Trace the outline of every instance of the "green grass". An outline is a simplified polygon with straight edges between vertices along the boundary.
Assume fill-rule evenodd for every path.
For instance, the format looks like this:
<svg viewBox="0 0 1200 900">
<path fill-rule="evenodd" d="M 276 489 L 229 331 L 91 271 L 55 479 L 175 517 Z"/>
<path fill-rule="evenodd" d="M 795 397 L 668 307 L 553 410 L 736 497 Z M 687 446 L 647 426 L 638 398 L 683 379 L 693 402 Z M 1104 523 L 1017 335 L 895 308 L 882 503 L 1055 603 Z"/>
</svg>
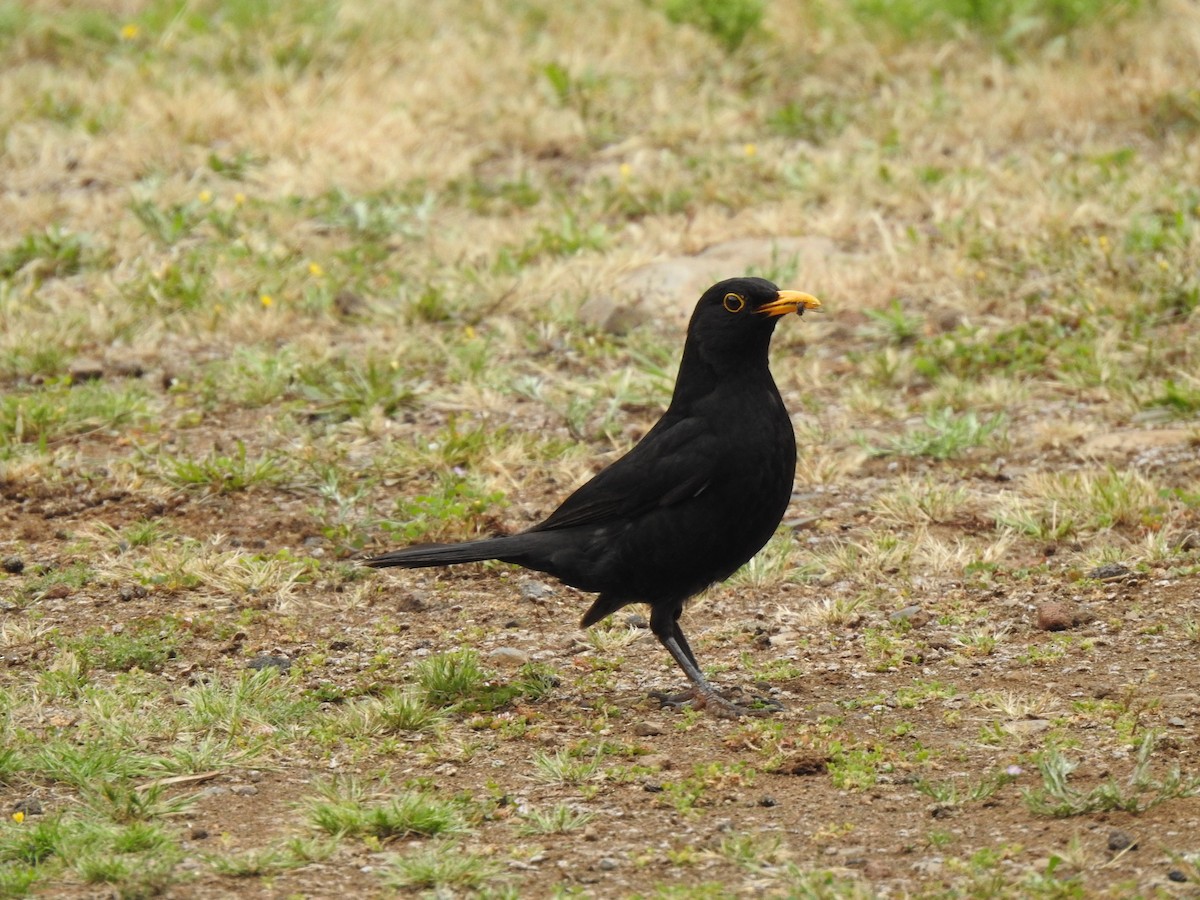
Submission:
<svg viewBox="0 0 1200 900">
<path fill-rule="evenodd" d="M 412 5 L 403 15 L 376 0 L 148 2 L 135 7 L 0 3 L 0 127 L 9 195 L 0 254 L 0 777 L 6 798 L 37 798 L 45 811 L 0 821 L 0 896 L 289 893 L 326 877 L 343 892 L 575 896 L 616 877 L 630 897 L 870 896 L 896 888 L 890 870 L 917 896 L 1133 896 L 1146 890 L 1130 856 L 1110 859 L 1044 821 L 1134 815 L 1143 845 L 1189 855 L 1164 829 L 1185 814 L 1194 779 L 1161 742 L 1148 761 L 1118 760 L 1183 710 L 1197 638 L 1194 458 L 1198 387 L 1200 199 L 1193 174 L 1200 110 L 1191 63 L 1199 20 L 1191 5 L 1091 0 L 860 0 L 792 6 L 756 0 Z M 687 608 L 685 626 L 704 664 L 731 686 L 777 685 L 789 714 L 737 724 L 655 706 L 645 695 L 681 677 L 643 628 L 622 616 L 581 634 L 577 592 L 524 590 L 530 576 L 502 563 L 379 575 L 357 561 L 382 547 L 522 530 L 649 430 L 669 401 L 690 286 L 646 293 L 643 320 L 614 333 L 580 315 L 585 303 L 633 298 L 626 277 L 645 264 L 701 253 L 700 265 L 761 275 L 822 297 L 824 314 L 778 323 L 771 364 L 800 438 L 796 490 L 784 525 L 758 558 Z M 1100 661 L 1144 680 L 1059 702 L 1043 680 Z M 1056 597 L 1091 611 L 1064 634 L 1030 630 L 1036 605 Z M 709 835 L 624 853 L 629 822 L 649 833 Z M 539 661 L 515 670 L 484 663 L 502 645 Z M 857 868 L 855 847 L 895 847 L 903 856 Z M 787 235 L 829 242 L 812 256 L 777 249 Z M 1086 573 L 1109 561 L 1129 567 L 1128 579 L 1096 582 Z M 259 656 L 287 657 L 289 674 L 245 668 Z M 754 256 L 713 262 L 742 240 L 761 241 Z M 227 828 L 229 809 L 254 809 L 253 827 Z M 758 815 L 778 826 L 778 840 L 745 824 Z M 71 378 L 84 361 L 100 363 L 101 378 Z M 1174 664 L 1140 670 L 1151 649 Z"/>
</svg>

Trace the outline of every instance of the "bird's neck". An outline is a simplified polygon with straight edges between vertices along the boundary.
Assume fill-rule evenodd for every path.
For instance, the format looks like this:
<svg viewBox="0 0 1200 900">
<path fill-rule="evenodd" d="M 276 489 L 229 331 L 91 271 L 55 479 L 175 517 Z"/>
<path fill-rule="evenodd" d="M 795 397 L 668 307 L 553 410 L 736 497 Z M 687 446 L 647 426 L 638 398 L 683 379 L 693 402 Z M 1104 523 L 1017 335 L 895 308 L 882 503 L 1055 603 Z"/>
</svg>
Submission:
<svg viewBox="0 0 1200 900">
<path fill-rule="evenodd" d="M 685 404 L 708 395 L 717 390 L 735 385 L 765 384 L 774 390 L 775 386 L 768 365 L 768 348 L 771 335 L 767 332 L 748 346 L 736 348 L 733 352 L 727 347 L 720 348 L 721 352 L 704 352 L 703 346 L 688 342 L 685 346 L 677 377 L 671 405 Z"/>
</svg>

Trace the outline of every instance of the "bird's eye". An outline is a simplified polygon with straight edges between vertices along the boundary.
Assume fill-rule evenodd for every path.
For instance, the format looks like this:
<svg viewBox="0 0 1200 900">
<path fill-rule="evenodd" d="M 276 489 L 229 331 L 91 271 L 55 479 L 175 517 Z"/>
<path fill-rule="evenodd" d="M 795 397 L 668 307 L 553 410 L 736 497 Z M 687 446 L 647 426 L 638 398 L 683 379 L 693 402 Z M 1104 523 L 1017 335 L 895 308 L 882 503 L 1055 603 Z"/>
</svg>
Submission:
<svg viewBox="0 0 1200 900">
<path fill-rule="evenodd" d="M 738 313 L 745 307 L 745 300 L 741 295 L 734 293 L 727 293 L 723 299 L 723 305 L 726 310 L 731 313 Z"/>
</svg>

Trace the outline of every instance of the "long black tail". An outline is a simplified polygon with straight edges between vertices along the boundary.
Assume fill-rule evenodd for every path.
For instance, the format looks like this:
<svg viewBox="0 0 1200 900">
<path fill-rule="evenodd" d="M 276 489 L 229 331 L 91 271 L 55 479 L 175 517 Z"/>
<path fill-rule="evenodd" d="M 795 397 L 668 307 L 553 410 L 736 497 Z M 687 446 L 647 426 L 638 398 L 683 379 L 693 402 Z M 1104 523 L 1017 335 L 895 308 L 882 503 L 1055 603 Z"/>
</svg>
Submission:
<svg viewBox="0 0 1200 900">
<path fill-rule="evenodd" d="M 365 565 L 376 568 L 397 567 L 414 568 L 440 566 L 496 559 L 506 561 L 515 562 L 531 549 L 532 542 L 527 534 L 508 536 L 454 544 L 432 544 L 418 545 L 390 552 L 364 561 Z"/>
</svg>

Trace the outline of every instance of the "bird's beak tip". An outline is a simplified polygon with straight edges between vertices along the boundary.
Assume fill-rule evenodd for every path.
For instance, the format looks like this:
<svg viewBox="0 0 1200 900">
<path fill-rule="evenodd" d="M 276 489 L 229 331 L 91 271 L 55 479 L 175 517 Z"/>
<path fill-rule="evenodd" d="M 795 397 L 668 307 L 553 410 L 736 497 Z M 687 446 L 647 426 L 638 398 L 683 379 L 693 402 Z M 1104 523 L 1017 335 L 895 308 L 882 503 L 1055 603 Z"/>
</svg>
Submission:
<svg viewBox="0 0 1200 900">
<path fill-rule="evenodd" d="M 781 290 L 777 293 L 777 298 L 761 307 L 759 311 L 770 316 L 781 316 L 793 312 L 801 315 L 806 311 L 819 311 L 822 307 L 821 301 L 812 295 L 797 291 Z"/>
</svg>

